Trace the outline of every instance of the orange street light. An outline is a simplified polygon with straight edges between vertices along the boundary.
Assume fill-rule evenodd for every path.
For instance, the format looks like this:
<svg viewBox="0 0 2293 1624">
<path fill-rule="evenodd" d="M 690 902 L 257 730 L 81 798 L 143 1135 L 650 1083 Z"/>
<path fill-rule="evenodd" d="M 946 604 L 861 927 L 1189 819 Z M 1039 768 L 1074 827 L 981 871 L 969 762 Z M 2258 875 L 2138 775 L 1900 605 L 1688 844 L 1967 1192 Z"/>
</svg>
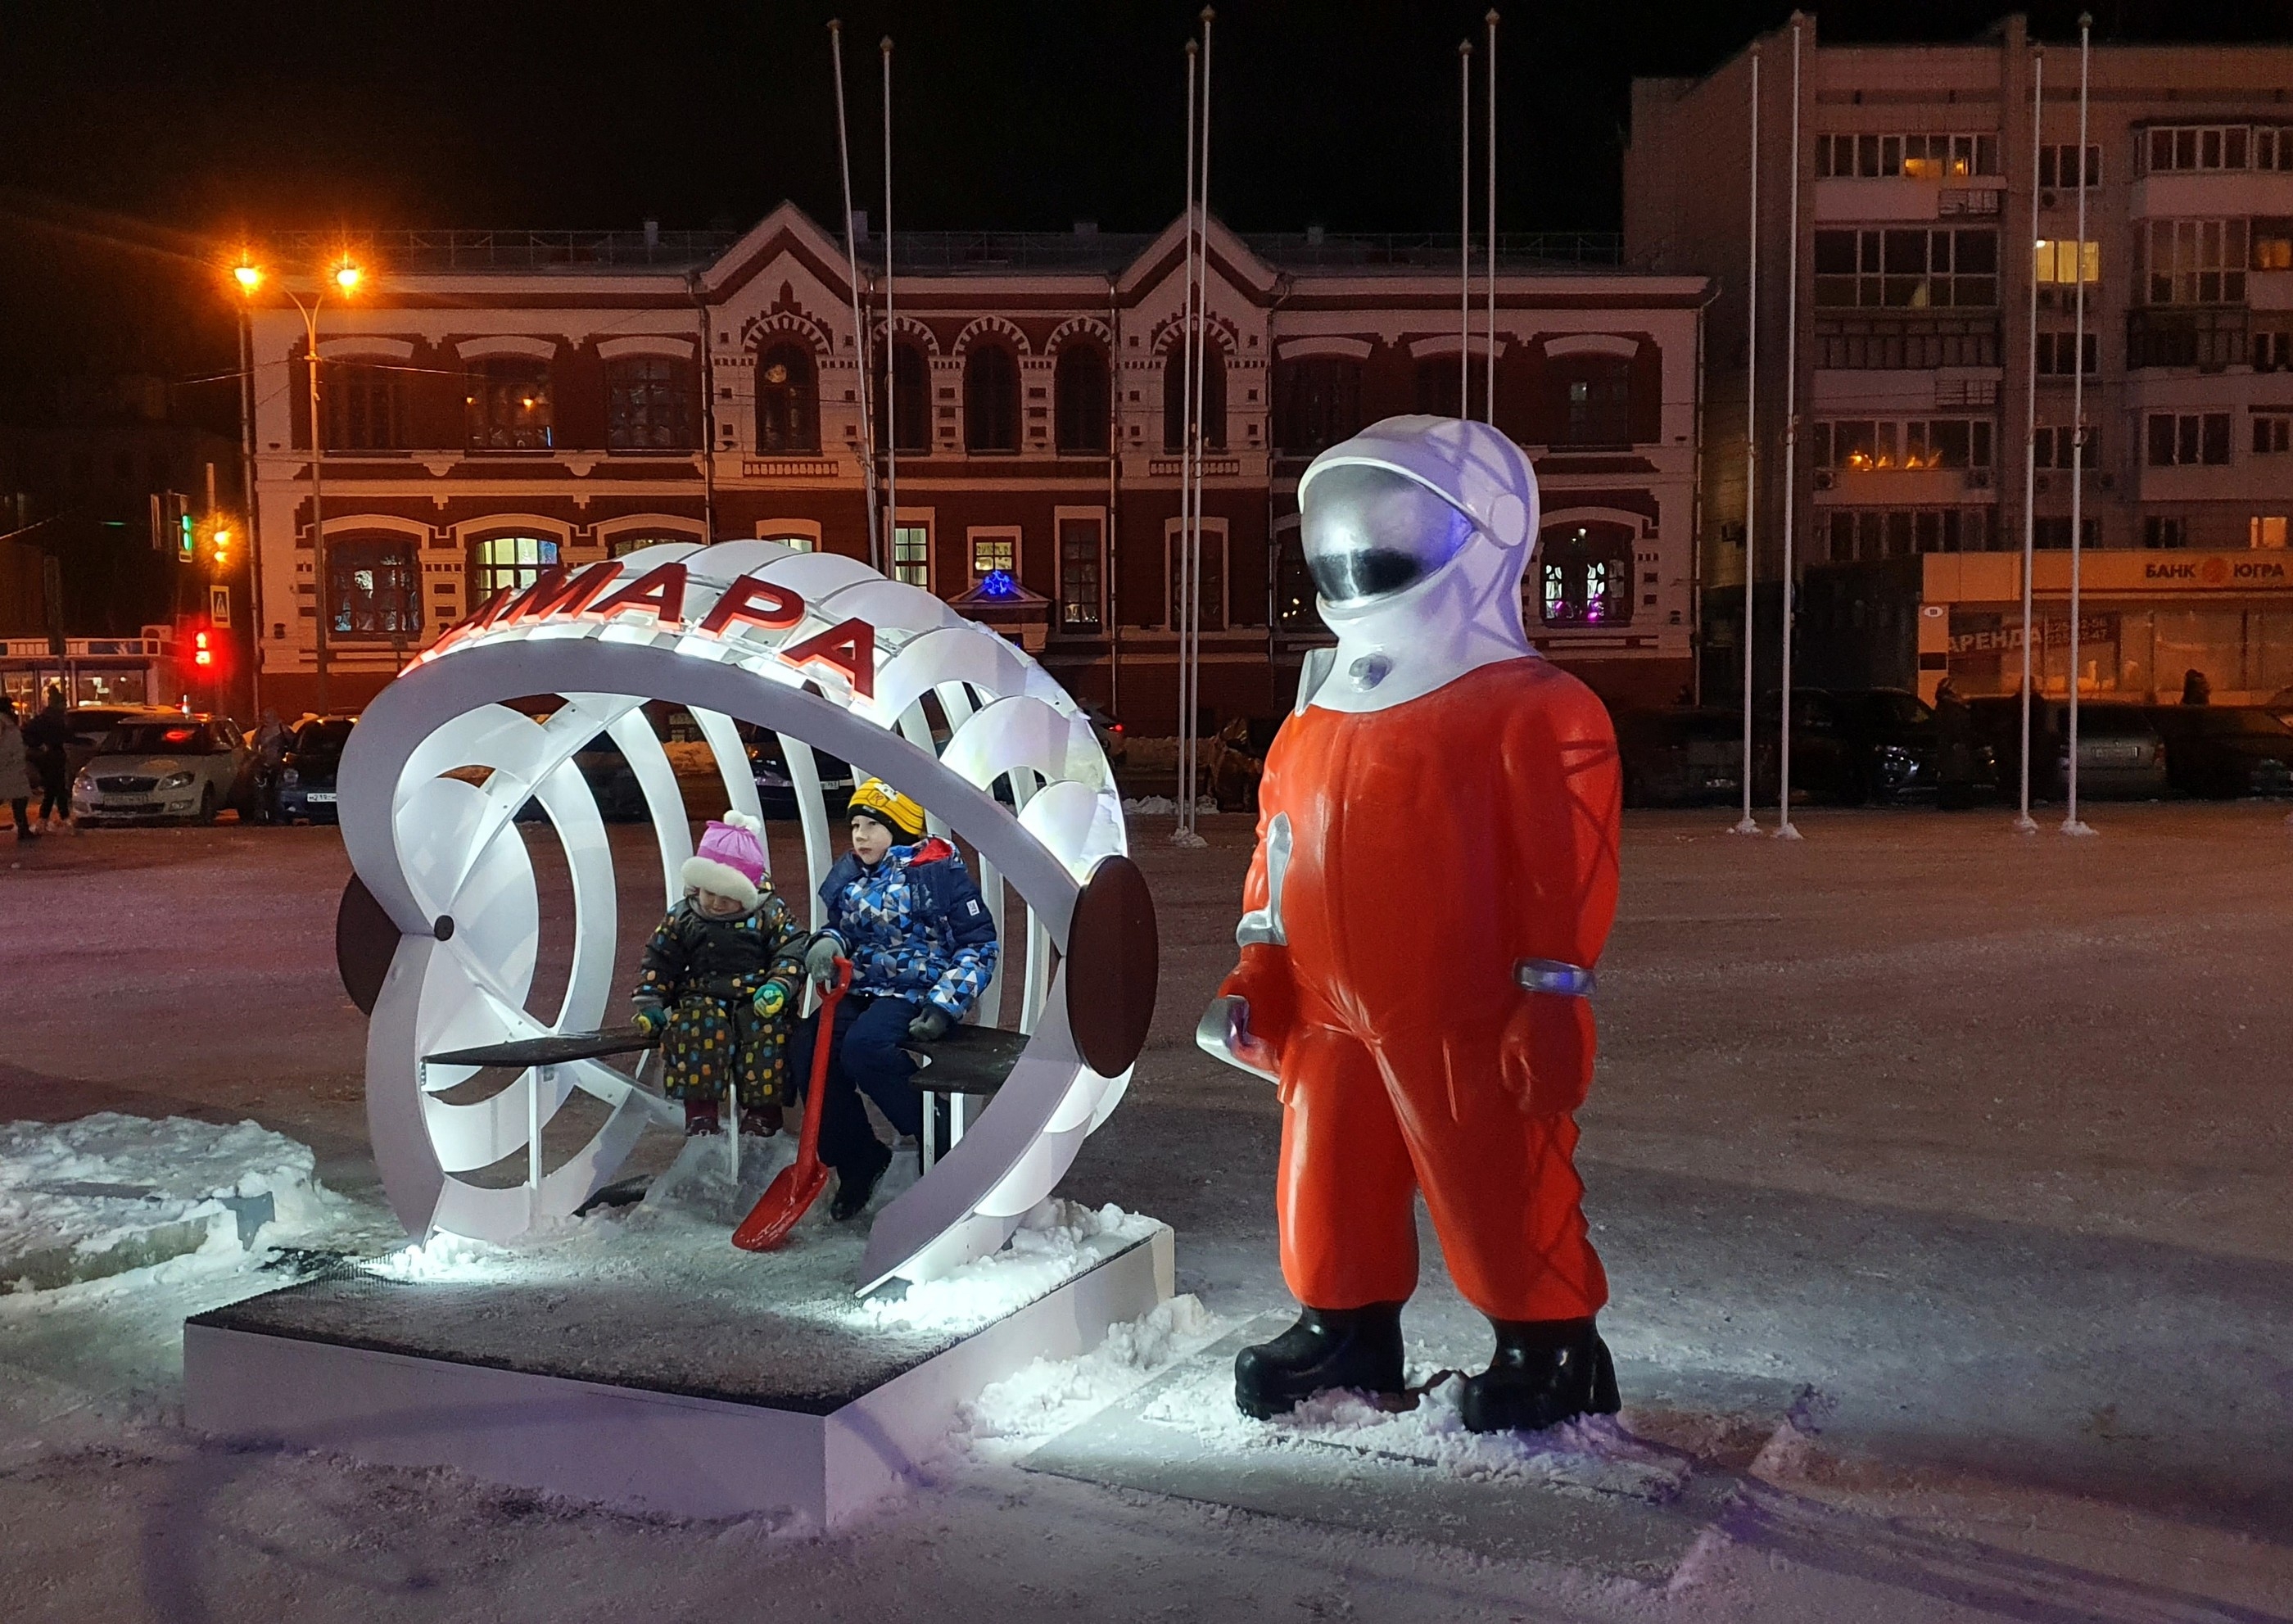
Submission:
<svg viewBox="0 0 2293 1624">
<path fill-rule="evenodd" d="M 362 268 L 346 258 L 334 271 L 333 279 L 337 288 L 345 295 L 354 292 L 362 280 Z"/>
<path fill-rule="evenodd" d="M 259 288 L 263 280 L 263 273 L 261 268 L 243 259 L 234 269 L 232 273 L 239 288 L 243 293 L 251 295 Z"/>
</svg>

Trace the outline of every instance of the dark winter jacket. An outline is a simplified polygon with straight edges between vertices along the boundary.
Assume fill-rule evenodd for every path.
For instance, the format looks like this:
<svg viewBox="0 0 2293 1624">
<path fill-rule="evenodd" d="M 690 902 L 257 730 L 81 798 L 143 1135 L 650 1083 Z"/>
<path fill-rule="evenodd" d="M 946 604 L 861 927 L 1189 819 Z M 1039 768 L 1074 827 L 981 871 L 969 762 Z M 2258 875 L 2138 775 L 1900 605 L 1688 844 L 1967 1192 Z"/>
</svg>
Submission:
<svg viewBox="0 0 2293 1624">
<path fill-rule="evenodd" d="M 960 1021 L 993 979 L 1000 952 L 994 923 L 959 853 L 944 840 L 934 838 L 893 849 L 871 870 L 848 853 L 832 868 L 820 889 L 828 929 L 822 933 L 836 939 L 854 965 L 854 990 L 866 995 L 899 997 L 918 1004 L 928 1001 Z"/>
<path fill-rule="evenodd" d="M 633 1002 L 637 1009 L 666 1010 L 687 997 L 701 996 L 733 1003 L 750 1002 L 768 981 L 780 980 L 791 1006 L 802 984 L 804 951 L 809 938 L 776 893 L 766 892 L 755 910 L 730 919 L 713 919 L 701 913 L 688 897 L 673 906 L 645 947 Z"/>
<path fill-rule="evenodd" d="M 60 705 L 48 705 L 23 725 L 23 736 L 29 762 L 50 775 L 62 772 L 68 763 L 67 749 L 75 733 L 66 710 Z"/>
</svg>

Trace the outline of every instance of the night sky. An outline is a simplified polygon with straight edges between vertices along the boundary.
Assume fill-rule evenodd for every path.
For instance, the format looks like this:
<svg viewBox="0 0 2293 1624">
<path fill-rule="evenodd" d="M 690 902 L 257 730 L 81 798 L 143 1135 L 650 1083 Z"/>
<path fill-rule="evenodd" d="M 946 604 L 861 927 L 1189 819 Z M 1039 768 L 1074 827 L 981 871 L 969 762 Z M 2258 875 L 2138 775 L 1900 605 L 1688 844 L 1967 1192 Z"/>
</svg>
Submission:
<svg viewBox="0 0 2293 1624">
<path fill-rule="evenodd" d="M 1122 0 L 568 6 L 535 4 L 216 4 L 15 2 L 0 10 L 0 410 L 19 418 L 43 411 L 61 373 L 131 369 L 181 379 L 231 358 L 229 314 L 206 267 L 243 232 L 287 226 L 634 227 L 649 215 L 671 226 L 748 225 L 784 196 L 831 222 L 839 209 L 826 18 L 843 16 L 860 206 L 878 207 L 879 37 L 895 37 L 896 224 L 912 227 L 1153 229 L 1176 215 L 1181 186 L 1182 51 L 1198 2 Z M 1450 229 L 1454 223 L 1456 40 L 1479 32 L 1485 1 L 1379 4 L 1333 0 L 1230 0 L 1215 31 L 1212 207 L 1243 229 Z M 1510 5 L 1500 36 L 1500 223 L 1507 229 L 1613 227 L 1630 78 L 1705 70 L 1791 9 L 1771 0 L 1574 0 L 1567 5 Z M 2098 0 L 2097 32 L 2133 38 L 2285 37 L 2289 6 L 2209 0 Z M 2010 8 L 1949 0 L 1908 5 L 1856 3 L 1815 6 L 1829 38 L 1967 38 Z M 2046 37 L 2074 37 L 2073 4 L 2030 8 Z"/>
</svg>

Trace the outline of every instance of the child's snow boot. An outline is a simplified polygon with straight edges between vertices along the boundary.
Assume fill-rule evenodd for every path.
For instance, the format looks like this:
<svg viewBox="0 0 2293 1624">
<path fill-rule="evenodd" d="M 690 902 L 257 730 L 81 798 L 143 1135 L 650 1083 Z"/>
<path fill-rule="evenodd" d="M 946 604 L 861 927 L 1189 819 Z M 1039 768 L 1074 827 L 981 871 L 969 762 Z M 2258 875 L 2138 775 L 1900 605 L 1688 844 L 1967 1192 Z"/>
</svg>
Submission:
<svg viewBox="0 0 2293 1624">
<path fill-rule="evenodd" d="M 1520 1322 L 1493 1321 L 1498 1344 L 1489 1370 L 1464 1380 L 1459 1397 L 1461 1417 L 1469 1432 L 1540 1431 L 1584 1414 L 1616 1414 L 1621 1403 L 1611 1356 L 1589 1318 L 1584 1320 Z"/>
<path fill-rule="evenodd" d="M 688 1137 L 716 1134 L 720 1132 L 720 1114 L 718 1101 L 693 1097 L 684 1100 L 685 1131 Z"/>
<path fill-rule="evenodd" d="M 778 1104 L 767 1102 L 757 1105 L 744 1105 L 741 1114 L 741 1131 L 743 1135 L 752 1135 L 760 1139 L 772 1137 L 781 1132 L 783 1125 L 783 1111 Z"/>
<path fill-rule="evenodd" d="M 878 1144 L 876 1159 L 858 1173 L 839 1168 L 837 1190 L 831 1202 L 830 1215 L 834 1221 L 846 1222 L 858 1216 L 866 1207 L 891 1162 L 891 1152 Z"/>
<path fill-rule="evenodd" d="M 1399 1303 L 1386 1303 L 1349 1310 L 1303 1308 L 1297 1323 L 1273 1341 L 1243 1349 L 1236 1360 L 1236 1402 L 1241 1412 L 1260 1421 L 1285 1412 L 1319 1391 L 1341 1388 L 1362 1389 L 1380 1394 L 1399 1394 L 1405 1388 Z"/>
</svg>

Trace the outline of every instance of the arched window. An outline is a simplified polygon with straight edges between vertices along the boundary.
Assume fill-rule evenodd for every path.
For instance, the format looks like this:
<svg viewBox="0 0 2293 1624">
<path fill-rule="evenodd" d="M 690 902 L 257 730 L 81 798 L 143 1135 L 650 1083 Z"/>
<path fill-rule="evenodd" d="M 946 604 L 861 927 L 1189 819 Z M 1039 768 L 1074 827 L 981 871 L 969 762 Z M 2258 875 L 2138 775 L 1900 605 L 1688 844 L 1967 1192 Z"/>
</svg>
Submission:
<svg viewBox="0 0 2293 1624">
<path fill-rule="evenodd" d="M 818 451 L 819 439 L 816 378 L 813 354 L 808 345 L 787 339 L 766 345 L 757 358 L 756 439 L 759 453 L 780 454 Z"/>
<path fill-rule="evenodd" d="M 1280 361 L 1276 368 L 1274 399 L 1276 447 L 1284 455 L 1310 456 L 1354 434 L 1363 425 L 1361 401 L 1361 362 L 1345 356 L 1309 356 Z"/>
<path fill-rule="evenodd" d="M 1543 532 L 1536 566 L 1530 578 L 1539 594 L 1540 620 L 1548 627 L 1629 625 L 1633 606 L 1633 533 L 1622 524 L 1588 522 L 1558 525 Z"/>
<path fill-rule="evenodd" d="M 890 417 L 896 433 L 889 441 L 900 453 L 927 452 L 931 449 L 928 358 L 921 346 L 903 340 L 894 346 Z M 880 388 L 877 402 L 879 445 L 887 442 L 884 429 L 885 404 Z"/>
<path fill-rule="evenodd" d="M 1060 348 L 1055 373 L 1057 450 L 1063 453 L 1104 454 L 1107 451 L 1109 425 L 1109 376 L 1106 355 L 1094 343 L 1074 339 Z"/>
<path fill-rule="evenodd" d="M 421 627 L 419 568 L 414 539 L 401 533 L 328 537 L 327 548 L 331 637 L 404 640 L 418 636 Z"/>
<path fill-rule="evenodd" d="M 665 544 L 693 544 L 699 540 L 695 535 L 681 532 L 650 531 L 629 531 L 613 534 L 606 544 L 608 558 L 618 559 L 644 549 Z"/>
<path fill-rule="evenodd" d="M 1624 356 L 1600 353 L 1581 353 L 1552 358 L 1548 374 L 1554 394 L 1549 407 L 1551 445 L 1624 447 L 1632 443 L 1632 361 Z"/>
<path fill-rule="evenodd" d="M 534 584 L 544 572 L 559 564 L 559 545 L 555 540 L 531 535 L 508 534 L 484 538 L 472 543 L 469 569 L 473 604 L 482 604 L 503 588 L 523 589 Z"/>
<path fill-rule="evenodd" d="M 1202 426 L 1203 448 L 1222 451 L 1227 447 L 1227 410 L 1225 366 L 1222 351 L 1213 343 L 1201 360 Z M 1187 396 L 1183 345 L 1174 345 L 1166 353 L 1163 385 L 1164 449 L 1174 453 L 1183 450 L 1185 443 L 1185 410 Z"/>
<path fill-rule="evenodd" d="M 700 446 L 698 393 L 692 366 L 670 357 L 637 355 L 607 361 L 608 448 L 618 451 L 689 451 Z"/>
<path fill-rule="evenodd" d="M 475 361 L 468 373 L 466 393 L 466 438 L 470 449 L 476 451 L 542 451 L 554 447 L 554 434 L 549 367 L 546 361 L 519 357 L 494 357 Z"/>
<path fill-rule="evenodd" d="M 997 344 L 984 342 L 973 345 L 965 362 L 964 404 L 967 450 L 972 452 L 1017 451 L 1018 445 L 1018 387 L 1017 362 L 1010 351 Z"/>
</svg>

